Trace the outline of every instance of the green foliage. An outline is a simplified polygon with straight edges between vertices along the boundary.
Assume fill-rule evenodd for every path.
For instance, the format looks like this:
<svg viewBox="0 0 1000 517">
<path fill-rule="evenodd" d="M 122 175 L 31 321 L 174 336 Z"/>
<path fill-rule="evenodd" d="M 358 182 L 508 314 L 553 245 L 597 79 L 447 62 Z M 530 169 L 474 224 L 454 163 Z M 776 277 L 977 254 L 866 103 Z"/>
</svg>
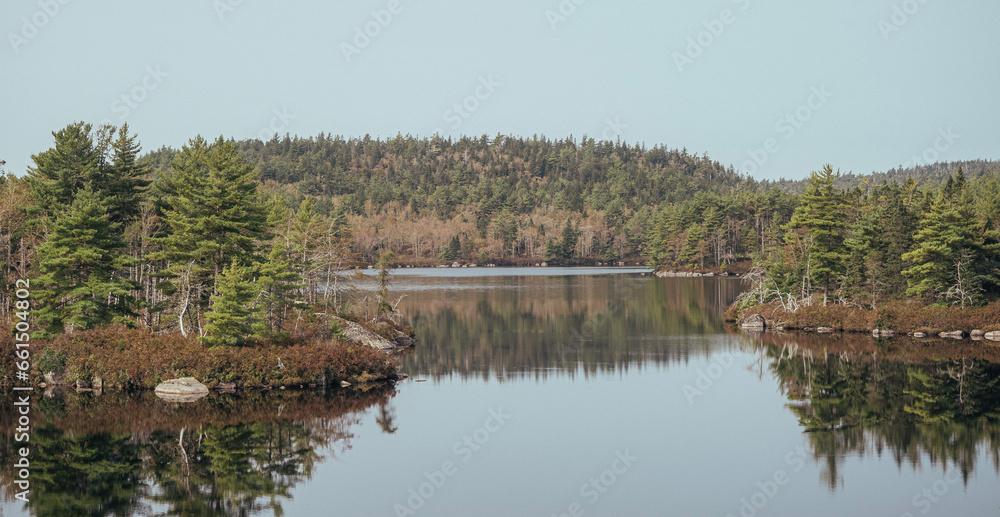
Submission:
<svg viewBox="0 0 1000 517">
<path fill-rule="evenodd" d="M 67 211 L 56 218 L 50 238 L 38 248 L 39 275 L 33 283 L 38 302 L 35 313 L 37 330 L 33 335 L 44 340 L 67 330 L 82 330 L 109 323 L 135 324 L 127 317 L 132 314 L 135 301 L 129 291 L 134 288 L 134 283 L 118 275 L 120 270 L 136 262 L 121 251 L 125 245 L 117 230 L 118 224 L 110 222 L 106 208 L 96 194 L 88 187 L 78 194 Z"/>
<path fill-rule="evenodd" d="M 201 337 L 202 341 L 211 346 L 229 345 L 233 346 L 246 344 L 250 338 L 264 338 L 265 329 L 260 303 L 261 288 L 253 277 L 253 271 L 250 267 L 234 262 L 224 269 L 218 280 L 218 294 L 213 296 L 211 308 L 206 315 L 207 324 L 205 328 L 205 335 Z"/>
<path fill-rule="evenodd" d="M 915 248 L 901 257 L 913 265 L 902 273 L 911 281 L 906 295 L 945 299 L 963 306 L 980 302 L 984 284 L 996 284 L 996 271 L 993 265 L 998 248 L 995 231 L 985 227 L 984 222 L 977 218 L 972 210 L 972 200 L 960 169 L 955 181 L 950 180 L 939 192 L 930 208 L 921 218 L 918 230 L 914 237 Z"/>
<path fill-rule="evenodd" d="M 173 296 L 173 305 L 179 309 L 181 331 L 186 334 L 210 303 L 211 296 L 219 292 L 219 277 L 225 267 L 232 262 L 258 264 L 257 245 L 265 237 L 267 216 L 263 203 L 257 195 L 254 169 L 239 156 L 235 143 L 219 139 L 211 145 L 199 137 L 192 140 L 174 159 L 171 176 L 165 178 L 158 188 L 166 195 L 163 217 L 167 227 L 166 235 L 152 239 L 162 250 L 150 254 L 150 259 L 166 261 L 169 265 L 158 274 L 164 281 L 160 289 Z M 185 316 L 193 320 L 185 327 Z"/>
<path fill-rule="evenodd" d="M 840 172 L 834 173 L 830 165 L 826 165 L 819 171 L 815 171 L 811 174 L 806 191 L 801 198 L 801 202 L 786 227 L 793 232 L 804 232 L 804 235 L 790 236 L 789 239 L 805 239 L 807 244 L 805 248 L 806 256 L 804 260 L 808 265 L 806 282 L 810 287 L 814 285 L 823 289 L 825 302 L 830 291 L 843 269 L 845 256 L 844 233 L 847 206 L 842 192 L 834 187 L 834 183 Z"/>
</svg>

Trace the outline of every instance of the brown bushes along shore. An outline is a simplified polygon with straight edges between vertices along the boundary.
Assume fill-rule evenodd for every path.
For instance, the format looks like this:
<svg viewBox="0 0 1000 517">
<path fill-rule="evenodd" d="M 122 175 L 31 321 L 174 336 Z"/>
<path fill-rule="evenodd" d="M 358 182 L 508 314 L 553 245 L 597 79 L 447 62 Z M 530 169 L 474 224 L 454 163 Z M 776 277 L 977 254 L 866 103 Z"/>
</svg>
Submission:
<svg viewBox="0 0 1000 517">
<path fill-rule="evenodd" d="M 741 321 L 755 314 L 763 316 L 770 326 L 778 326 L 790 329 L 829 327 L 837 330 L 851 332 L 870 332 L 875 329 L 892 330 L 898 333 L 923 332 L 929 334 L 951 331 L 961 331 L 968 333 L 975 329 L 987 332 L 1000 330 L 1000 300 L 981 307 L 969 308 L 927 306 L 911 301 L 895 301 L 884 304 L 873 310 L 856 306 L 837 304 L 803 306 L 794 312 L 784 311 L 780 303 L 768 303 L 750 307 L 738 312 L 734 306 L 730 307 L 725 314 L 726 321 Z"/>
<path fill-rule="evenodd" d="M 176 335 L 159 335 L 143 330 L 130 329 L 120 326 L 102 328 L 61 335 L 50 341 L 33 341 L 31 348 L 31 384 L 39 384 L 47 372 L 55 372 L 63 384 L 75 384 L 78 380 L 88 386 L 99 377 L 105 389 L 151 389 L 164 380 L 183 377 L 195 377 L 210 387 L 223 383 L 233 383 L 241 387 L 272 387 L 330 383 L 346 380 L 353 383 L 394 378 L 397 371 L 396 360 L 382 351 L 333 339 L 290 345 L 264 344 L 255 346 L 207 348 L 195 338 Z M 16 371 L 13 342 L 8 335 L 0 338 L 0 348 L 6 351 L 0 359 L 0 384 L 9 384 L 14 381 Z"/>
</svg>

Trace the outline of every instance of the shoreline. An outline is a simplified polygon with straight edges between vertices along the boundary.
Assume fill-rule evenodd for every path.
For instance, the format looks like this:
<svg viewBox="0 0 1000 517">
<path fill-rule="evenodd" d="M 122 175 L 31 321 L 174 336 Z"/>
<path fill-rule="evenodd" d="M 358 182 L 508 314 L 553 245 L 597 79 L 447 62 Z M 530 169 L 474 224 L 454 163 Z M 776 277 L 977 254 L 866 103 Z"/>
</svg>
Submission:
<svg viewBox="0 0 1000 517">
<path fill-rule="evenodd" d="M 192 377 L 210 390 L 254 390 L 361 385 L 399 380 L 398 352 L 413 347 L 412 336 L 399 336 L 395 342 L 379 336 L 381 346 L 343 336 L 311 336 L 287 343 L 265 342 L 242 346 L 225 346 L 207 347 L 197 337 L 174 334 L 155 334 L 150 331 L 114 325 L 62 335 L 50 340 L 33 342 L 31 368 L 27 384 L 41 388 L 61 387 L 81 391 L 151 391 L 166 381 Z M 14 360 L 10 356 L 0 360 L 0 372 L 15 372 Z M 14 375 L 5 375 L 0 384 L 11 386 Z M 0 344 L 7 346 L 7 337 L 0 339 Z"/>
<path fill-rule="evenodd" d="M 724 314 L 724 320 L 746 330 L 788 330 L 804 332 L 829 333 L 837 332 L 863 334 L 869 334 L 876 337 L 908 336 L 917 338 L 934 337 L 955 339 L 970 338 L 975 340 L 1000 341 L 1000 300 L 981 307 L 964 308 L 927 306 L 910 301 L 895 301 L 879 305 L 874 309 L 838 304 L 802 306 L 795 311 L 786 311 L 776 302 L 755 305 L 738 311 L 734 303 Z"/>
</svg>

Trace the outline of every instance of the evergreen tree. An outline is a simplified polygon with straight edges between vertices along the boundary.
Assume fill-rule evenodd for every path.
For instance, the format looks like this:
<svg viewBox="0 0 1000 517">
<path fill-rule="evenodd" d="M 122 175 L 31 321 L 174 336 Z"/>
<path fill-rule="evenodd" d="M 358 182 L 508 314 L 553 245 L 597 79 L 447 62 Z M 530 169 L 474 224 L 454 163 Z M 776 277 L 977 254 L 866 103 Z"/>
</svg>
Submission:
<svg viewBox="0 0 1000 517">
<path fill-rule="evenodd" d="M 39 246 L 38 253 L 40 275 L 32 284 L 41 288 L 37 293 L 36 324 L 40 327 L 34 336 L 45 339 L 66 331 L 89 329 L 104 324 L 114 323 L 135 324 L 128 317 L 133 314 L 135 302 L 130 293 L 135 284 L 118 275 L 119 271 L 136 263 L 123 250 L 125 244 L 120 235 L 119 224 L 111 222 L 106 208 L 96 193 L 87 188 L 79 192 L 67 211 L 59 215 L 54 222 L 48 241 Z"/>
<path fill-rule="evenodd" d="M 272 249 L 266 260 L 260 267 L 260 272 L 258 280 L 258 288 L 261 295 L 260 304 L 268 326 L 268 330 L 272 332 L 280 332 L 283 328 L 286 317 L 286 310 L 296 304 L 300 298 L 295 292 L 302 287 L 301 277 L 293 266 L 294 262 L 288 255 L 288 250 L 283 240 L 275 239 Z"/>
<path fill-rule="evenodd" d="M 908 296 L 930 296 L 948 299 L 956 299 L 963 307 L 968 299 L 975 303 L 984 283 L 995 283 L 996 271 L 988 265 L 998 248 L 995 243 L 985 241 L 984 236 L 993 236 L 972 213 L 968 197 L 956 185 L 965 185 L 961 177 L 948 183 L 941 190 L 927 213 L 921 218 L 918 231 L 914 238 L 917 247 L 901 257 L 913 265 L 903 273 L 909 280 Z"/>
<path fill-rule="evenodd" d="M 205 335 L 201 337 L 202 342 L 210 346 L 236 346 L 245 344 L 249 339 L 264 337 L 264 329 L 262 311 L 259 302 L 260 288 L 254 280 L 252 268 L 235 261 L 223 269 L 218 279 L 217 293 L 211 297 L 212 305 L 206 317 Z"/>
<path fill-rule="evenodd" d="M 128 135 L 128 124 L 124 124 L 117 130 L 117 137 L 111 145 L 112 160 L 103 170 L 99 185 L 95 185 L 95 191 L 99 190 L 107 205 L 111 221 L 117 223 L 129 223 L 139 215 L 144 193 L 152 182 L 146 178 L 151 172 L 151 166 L 138 160 L 141 149 L 137 135 Z"/>
<path fill-rule="evenodd" d="M 175 158 L 172 168 L 172 175 L 167 181 L 164 189 L 168 196 L 163 216 L 168 229 L 167 235 L 153 239 L 163 250 L 150 255 L 150 259 L 167 261 L 168 265 L 159 275 L 165 279 L 160 285 L 165 295 L 174 296 L 174 305 L 178 308 L 181 332 L 187 336 L 189 327 L 184 320 L 186 314 L 192 319 L 194 325 L 200 325 L 200 314 L 210 304 L 210 296 L 218 293 L 218 278 L 224 267 L 233 262 L 252 264 L 259 262 L 257 247 L 265 236 L 266 216 L 263 204 L 257 195 L 254 169 L 241 158 L 235 145 L 220 138 L 211 146 L 199 137 L 192 140 Z"/>
<path fill-rule="evenodd" d="M 561 246 L 560 256 L 565 259 L 569 259 L 573 258 L 580 233 L 577 229 L 574 228 L 570 219 L 567 219 L 562 231 Z"/>
<path fill-rule="evenodd" d="M 706 253 L 705 231 L 703 226 L 699 224 L 692 224 L 688 229 L 681 251 L 678 257 L 678 261 L 683 264 L 689 266 L 697 266 L 704 267 L 704 260 Z"/>
<path fill-rule="evenodd" d="M 94 180 L 100 176 L 100 154 L 91 137 L 91 125 L 79 122 L 53 133 L 56 146 L 31 157 L 35 165 L 29 168 L 26 180 L 31 187 L 31 194 L 34 200 L 33 206 L 28 207 L 28 213 L 36 220 L 55 217 L 57 213 L 71 205 L 77 192 L 89 185 L 93 186 Z"/>
<path fill-rule="evenodd" d="M 845 251 L 843 243 L 846 214 L 846 206 L 844 202 L 842 192 L 834 187 L 834 182 L 841 174 L 834 173 L 830 165 L 826 165 L 821 171 L 814 171 L 810 176 L 806 192 L 802 195 L 801 202 L 788 225 L 788 229 L 805 229 L 809 237 L 807 253 L 809 284 L 822 287 L 824 296 L 824 305 L 826 305 L 830 289 L 843 270 Z"/>
</svg>

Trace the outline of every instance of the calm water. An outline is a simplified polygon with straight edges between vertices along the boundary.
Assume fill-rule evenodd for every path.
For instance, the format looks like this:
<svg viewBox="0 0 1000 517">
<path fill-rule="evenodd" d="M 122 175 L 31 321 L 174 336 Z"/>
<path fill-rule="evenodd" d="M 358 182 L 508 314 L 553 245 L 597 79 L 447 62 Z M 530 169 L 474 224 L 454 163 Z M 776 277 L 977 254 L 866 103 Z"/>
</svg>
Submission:
<svg viewBox="0 0 1000 517">
<path fill-rule="evenodd" d="M 899 340 L 878 342 L 865 336 L 754 336 L 726 333 L 720 314 L 741 288 L 739 280 L 719 278 L 656 278 L 631 270 L 449 270 L 403 270 L 394 284 L 402 320 L 416 327 L 421 343 L 401 363 L 410 380 L 369 391 L 285 392 L 220 396 L 181 406 L 162 403 L 152 396 L 132 397 L 114 394 L 45 399 L 33 408 L 39 425 L 33 438 L 31 505 L 11 500 L 12 403 L 2 402 L 4 515 L 285 515 L 289 516 L 466 515 L 788 516 L 809 515 L 1000 515 L 1000 369 L 997 349 L 978 342 L 928 344 Z"/>
</svg>

